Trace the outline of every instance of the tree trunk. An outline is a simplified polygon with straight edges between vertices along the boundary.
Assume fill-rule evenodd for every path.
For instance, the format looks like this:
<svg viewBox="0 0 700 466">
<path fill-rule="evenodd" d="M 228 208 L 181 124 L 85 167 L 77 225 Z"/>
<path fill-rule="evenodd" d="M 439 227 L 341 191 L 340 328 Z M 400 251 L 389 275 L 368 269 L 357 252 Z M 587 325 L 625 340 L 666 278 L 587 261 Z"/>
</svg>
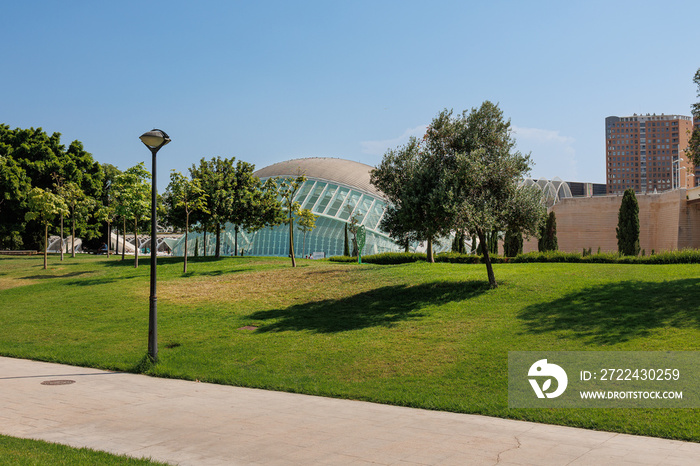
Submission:
<svg viewBox="0 0 700 466">
<path fill-rule="evenodd" d="M 63 261 L 64 259 L 63 242 L 63 237 L 64 233 L 63 228 L 64 217 L 62 213 L 60 219 L 61 223 L 60 232 L 60 241 L 59 245 L 60 249 L 60 260 Z"/>
<path fill-rule="evenodd" d="M 206 224 L 204 228 L 203 243 L 203 252 L 202 256 L 206 257 L 207 255 L 207 229 Z"/>
<path fill-rule="evenodd" d="M 47 258 L 48 238 L 48 223 L 46 223 L 45 226 L 45 231 L 44 252 L 44 260 L 43 267 L 45 271 L 47 268 Z"/>
<path fill-rule="evenodd" d="M 106 242 L 107 248 L 107 256 L 109 259 L 110 255 L 111 237 L 111 223 L 109 222 L 107 222 L 107 244 Z"/>
<path fill-rule="evenodd" d="M 482 247 L 484 261 L 486 265 L 489 284 L 490 288 L 496 288 L 497 285 L 490 258 L 489 253 L 488 247 Z M 486 245 L 486 238 L 484 232 L 478 228 L 477 233 L 481 245 Z"/>
<path fill-rule="evenodd" d="M 72 258 L 75 258 L 75 223 L 74 212 L 71 218 L 71 254 Z"/>
<path fill-rule="evenodd" d="M 220 258 L 220 241 L 221 225 L 217 222 L 216 229 L 216 239 L 215 254 L 215 258 L 218 259 Z"/>
<path fill-rule="evenodd" d="M 184 264 L 183 273 L 187 273 L 187 262 L 188 250 L 187 243 L 188 239 L 189 221 L 189 213 L 186 213 L 186 226 L 185 233 L 184 254 Z"/>
<path fill-rule="evenodd" d="M 117 225 L 116 230 L 116 239 L 115 250 L 115 254 L 119 255 L 119 230 Z"/>
<path fill-rule="evenodd" d="M 290 254 L 292 262 L 292 267 L 296 267 L 295 255 L 294 251 L 293 230 L 293 219 L 290 213 L 289 222 L 289 226 Z"/>
<path fill-rule="evenodd" d="M 139 251 L 138 236 L 138 229 L 137 218 L 135 218 L 134 221 L 134 228 L 135 248 L 135 258 L 134 267 L 137 268 L 138 266 L 138 255 Z"/>
<path fill-rule="evenodd" d="M 433 249 L 433 242 L 431 237 L 427 241 L 427 260 L 430 264 L 435 262 L 434 258 Z"/>
<path fill-rule="evenodd" d="M 236 225 L 234 227 L 234 256 L 238 256 L 238 243 L 237 241 L 238 237 L 238 233 L 239 227 L 240 226 Z"/>
<path fill-rule="evenodd" d="M 122 240 L 122 255 L 121 260 L 125 260 L 125 251 L 126 231 L 126 217 L 124 217 L 123 220 Z"/>
<path fill-rule="evenodd" d="M 346 222 L 344 230 L 344 244 L 343 255 L 346 256 L 350 256 L 349 238 L 348 233 L 348 226 Z"/>
</svg>

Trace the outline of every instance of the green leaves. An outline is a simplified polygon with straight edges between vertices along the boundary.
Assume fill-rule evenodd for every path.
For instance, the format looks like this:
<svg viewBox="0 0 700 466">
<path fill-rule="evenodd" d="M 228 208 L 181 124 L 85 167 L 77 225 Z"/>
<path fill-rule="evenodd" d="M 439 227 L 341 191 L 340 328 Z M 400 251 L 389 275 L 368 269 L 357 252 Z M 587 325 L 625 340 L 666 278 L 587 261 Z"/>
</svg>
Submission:
<svg viewBox="0 0 700 466">
<path fill-rule="evenodd" d="M 150 177 L 150 173 L 146 170 L 144 163 L 140 162 L 117 176 L 113 186 L 114 197 L 116 202 L 116 208 L 118 215 L 130 219 L 135 219 L 139 220 L 149 215 L 150 211 L 150 202 L 151 186 L 149 181 Z"/>
<path fill-rule="evenodd" d="M 633 189 L 629 188 L 624 193 L 618 215 L 618 225 L 616 229 L 616 235 L 618 242 L 618 250 L 620 254 L 633 256 L 637 256 L 640 251 L 639 239 L 640 231 L 638 203 Z"/>
<path fill-rule="evenodd" d="M 83 194 L 85 199 L 101 199 L 102 195 L 103 172 L 101 167 L 83 147 L 79 141 L 72 142 L 68 148 L 61 144 L 59 133 L 47 134 L 41 128 L 17 129 L 12 130 L 6 125 L 0 125 L 0 205 L 0 247 L 37 247 L 40 237 L 45 235 L 35 223 L 25 223 L 25 215 L 28 210 L 27 195 L 32 187 L 37 187 L 46 191 L 54 189 L 56 184 L 73 183 Z M 88 215 L 84 215 L 77 226 L 79 235 L 88 238 L 98 230 L 97 222 L 91 222 Z M 80 205 L 85 206 L 85 200 Z"/>
<path fill-rule="evenodd" d="M 27 199 L 27 203 L 29 210 L 25 215 L 25 220 L 30 221 L 35 220 L 44 225 L 49 223 L 57 216 L 62 214 L 66 215 L 69 213 L 65 202 L 58 196 L 50 192 L 34 186 L 29 193 Z"/>
<path fill-rule="evenodd" d="M 510 133 L 510 122 L 504 119 L 502 112 L 496 104 L 486 101 L 480 107 L 455 117 L 452 110 L 443 110 L 431 122 L 422 141 L 413 138 L 404 146 L 387 152 L 381 164 L 371 172 L 371 183 L 384 192 L 392 204 L 382 220 L 382 227 L 399 243 L 409 240 L 428 242 L 428 260 L 432 261 L 430 250 L 431 242 L 456 230 L 475 234 L 484 242 L 488 232 L 504 230 L 508 228 L 534 234 L 540 215 L 542 203 L 539 193 L 534 189 L 519 186 L 519 181 L 529 172 L 532 162 L 529 156 L 514 150 L 515 142 Z M 487 258 L 486 262 L 491 286 L 496 286 Z"/>
</svg>

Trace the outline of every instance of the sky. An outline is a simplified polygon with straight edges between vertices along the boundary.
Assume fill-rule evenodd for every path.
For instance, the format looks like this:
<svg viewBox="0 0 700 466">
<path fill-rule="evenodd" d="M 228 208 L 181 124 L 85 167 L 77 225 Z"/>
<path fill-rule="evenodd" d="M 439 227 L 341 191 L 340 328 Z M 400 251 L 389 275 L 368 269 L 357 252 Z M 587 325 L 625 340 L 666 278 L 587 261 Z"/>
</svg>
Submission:
<svg viewBox="0 0 700 466">
<path fill-rule="evenodd" d="M 406 143 L 410 135 L 421 137 L 427 125 L 441 110 L 468 111 L 487 100 L 497 103 L 512 126 L 518 150 L 532 155 L 532 177 L 604 183 L 604 117 L 649 113 L 690 115 L 690 105 L 699 100 L 693 77 L 700 64 L 697 41 L 700 2 L 681 0 L 670 3 L 654 1 L 399 1 L 134 1 L 104 2 L 69 0 L 61 2 L 24 0 L 4 3 L 0 17 L 3 67 L 0 72 L 0 122 L 14 128 L 40 127 L 49 133 L 60 132 L 65 145 L 78 139 L 97 161 L 125 169 L 143 161 L 150 170 L 150 153 L 137 137 L 154 127 L 166 131 L 173 141 L 158 153 L 158 190 L 166 188 L 170 170 L 185 172 L 202 158 L 223 157 L 251 162 L 258 168 L 289 159 L 308 157 L 337 157 L 377 166 L 386 151 Z"/>
</svg>

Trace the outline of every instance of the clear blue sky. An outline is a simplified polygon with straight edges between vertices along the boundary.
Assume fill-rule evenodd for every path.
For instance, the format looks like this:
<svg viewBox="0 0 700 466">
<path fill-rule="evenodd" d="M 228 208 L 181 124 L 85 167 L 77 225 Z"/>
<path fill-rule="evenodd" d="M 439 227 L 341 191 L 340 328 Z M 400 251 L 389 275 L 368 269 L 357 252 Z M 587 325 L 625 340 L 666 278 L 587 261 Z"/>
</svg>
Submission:
<svg viewBox="0 0 700 466">
<path fill-rule="evenodd" d="M 410 134 L 421 136 L 425 126 L 442 108 L 469 109 L 489 100 L 498 103 L 515 128 L 519 150 L 533 153 L 533 177 L 559 177 L 572 181 L 604 182 L 604 117 L 637 113 L 690 114 L 690 105 L 698 99 L 692 77 L 700 65 L 697 37 L 700 2 L 694 1 L 436 1 L 117 1 L 5 1 L 0 18 L 0 38 L 3 43 L 0 104 L 0 122 L 17 128 L 41 127 L 48 132 L 60 132 L 65 145 L 78 138 L 97 160 L 125 169 L 143 160 L 150 170 L 150 154 L 137 137 L 154 127 L 166 130 L 174 141 L 158 154 L 159 190 L 167 185 L 170 168 L 184 172 L 202 157 L 236 157 L 261 167 L 294 157 L 339 157 L 377 165 L 386 149 L 404 143 Z"/>
</svg>

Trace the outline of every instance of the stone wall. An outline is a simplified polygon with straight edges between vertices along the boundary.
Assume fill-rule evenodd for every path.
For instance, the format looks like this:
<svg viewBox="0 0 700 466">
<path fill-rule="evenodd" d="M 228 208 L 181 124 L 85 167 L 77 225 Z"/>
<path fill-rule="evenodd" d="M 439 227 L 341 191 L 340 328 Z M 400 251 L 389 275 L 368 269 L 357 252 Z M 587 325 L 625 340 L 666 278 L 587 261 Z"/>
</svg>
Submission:
<svg viewBox="0 0 700 466">
<path fill-rule="evenodd" d="M 686 189 L 680 189 L 657 194 L 638 195 L 640 227 L 640 247 L 647 253 L 686 248 L 700 248 L 700 203 L 688 202 Z M 591 248 L 594 254 L 597 250 L 617 252 L 616 228 L 622 196 L 601 196 L 586 198 L 566 198 L 551 208 L 556 214 L 559 251 L 580 252 L 585 248 Z M 524 252 L 537 251 L 537 240 L 533 238 L 525 242 Z"/>
</svg>

